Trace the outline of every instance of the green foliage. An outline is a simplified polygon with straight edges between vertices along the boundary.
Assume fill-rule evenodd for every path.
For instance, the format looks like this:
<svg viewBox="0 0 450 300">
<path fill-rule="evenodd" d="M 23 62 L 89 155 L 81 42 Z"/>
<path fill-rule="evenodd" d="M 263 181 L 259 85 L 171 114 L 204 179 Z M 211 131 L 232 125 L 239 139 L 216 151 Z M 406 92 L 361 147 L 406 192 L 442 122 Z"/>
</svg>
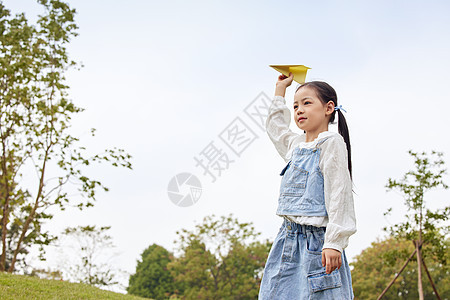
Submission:
<svg viewBox="0 0 450 300">
<path fill-rule="evenodd" d="M 125 295 L 108 291 L 105 291 L 86 284 L 77 283 L 73 283 L 57 280 L 40 279 L 36 277 L 11 274 L 2 272 L 0 272 L 0 299 L 9 300 L 32 299 L 63 299 L 67 300 L 92 299 L 112 299 L 133 300 L 144 299 L 139 297 L 131 295 Z"/>
<path fill-rule="evenodd" d="M 423 252 L 423 257 L 432 256 L 436 256 L 441 264 L 446 264 L 445 246 L 444 242 L 448 236 L 450 227 L 448 223 L 450 210 L 450 206 L 434 211 L 427 208 L 424 198 L 425 193 L 432 189 L 440 187 L 446 189 L 449 187 L 443 182 L 443 176 L 446 172 L 441 152 L 432 151 L 430 156 L 426 152 L 416 153 L 410 150 L 408 153 L 413 157 L 415 169 L 406 173 L 401 180 L 394 180 L 389 178 L 386 186 L 388 190 L 396 189 L 402 193 L 407 208 L 406 221 L 383 229 L 388 232 L 393 236 L 409 240 L 421 240 L 430 246 L 425 248 Z M 389 209 L 384 215 L 388 215 L 392 209 Z"/>
<path fill-rule="evenodd" d="M 168 263 L 173 259 L 172 254 L 168 252 L 165 248 L 156 244 L 153 244 L 146 249 L 145 249 L 141 255 L 141 260 L 137 262 L 136 273 L 130 276 L 127 292 L 131 294 L 149 298 L 160 299 L 167 299 L 174 289 L 174 280 L 167 268 Z"/>
<path fill-rule="evenodd" d="M 378 240 L 354 258 L 354 261 L 349 264 L 353 267 L 352 272 L 352 281 L 355 299 L 360 299 L 369 300 L 376 299 L 387 286 L 406 261 L 413 251 L 415 247 L 412 242 L 401 238 L 389 237 L 383 240 Z M 418 299 L 417 274 L 417 264 L 415 256 L 409 263 L 382 299 Z M 431 274 L 433 280 L 442 299 L 450 299 L 450 269 L 448 265 L 442 265 L 437 256 L 428 256 L 425 260 L 427 267 Z M 423 284 L 425 299 L 435 299 L 432 288 L 423 270 L 424 277 Z M 450 244 L 450 239 L 445 239 L 444 246 L 445 259 L 449 259 L 450 251 L 448 251 Z M 425 252 L 431 252 L 429 248 L 434 246 L 425 244 L 423 248 Z"/>
<path fill-rule="evenodd" d="M 255 238 L 261 233 L 256 233 L 251 223 L 239 223 L 231 214 L 227 217 L 223 216 L 216 219 L 215 215 L 204 217 L 202 224 L 197 224 L 193 232 L 185 229 L 177 231 L 178 237 L 175 242 L 178 246 L 179 255 L 175 256 L 162 247 L 154 244 L 147 248 L 142 255 L 142 259 L 138 263 L 135 274 L 130 277 L 128 293 L 158 299 L 256 299 L 258 295 L 262 274 L 271 245 L 268 240 L 262 243 Z"/>
<path fill-rule="evenodd" d="M 94 163 L 106 162 L 113 166 L 118 166 L 131 169 L 130 156 L 121 149 L 106 149 L 102 154 L 88 155 L 85 147 L 81 146 L 78 138 L 69 133 L 72 116 L 83 111 L 68 98 L 68 87 L 65 82 L 64 72 L 79 65 L 69 58 L 66 47 L 72 38 L 76 36 L 78 27 L 74 20 L 76 11 L 60 0 L 37 0 L 44 9 L 44 13 L 38 16 L 36 24 L 30 24 L 24 13 L 13 15 L 0 1 L 0 195 L 2 250 L 0 261 L 0 270 L 14 271 L 17 263 L 23 262 L 29 248 L 33 245 L 39 245 L 42 254 L 45 246 L 57 238 L 48 232 L 42 232 L 42 224 L 54 216 L 48 212 L 51 207 L 63 210 L 70 206 L 82 209 L 93 206 L 99 189 L 108 190 L 101 182 L 86 175 L 86 168 Z M 30 174 L 30 168 L 34 168 L 36 179 L 34 183 L 25 185 L 22 180 L 24 174 Z M 68 183 L 77 188 L 81 197 L 77 198 L 70 197 L 66 187 Z"/>
<path fill-rule="evenodd" d="M 255 239 L 261 233 L 256 233 L 251 223 L 240 223 L 231 215 L 227 217 L 215 218 L 215 215 L 205 217 L 202 224 L 198 224 L 193 232 L 184 229 L 176 233 L 180 236 L 177 240 L 181 253 L 180 257 L 174 259 L 168 266 L 176 282 L 178 291 L 175 295 L 181 295 L 182 299 L 254 299 L 258 297 L 259 288 L 266 259 L 272 245 L 267 239 L 263 244 Z"/>
</svg>

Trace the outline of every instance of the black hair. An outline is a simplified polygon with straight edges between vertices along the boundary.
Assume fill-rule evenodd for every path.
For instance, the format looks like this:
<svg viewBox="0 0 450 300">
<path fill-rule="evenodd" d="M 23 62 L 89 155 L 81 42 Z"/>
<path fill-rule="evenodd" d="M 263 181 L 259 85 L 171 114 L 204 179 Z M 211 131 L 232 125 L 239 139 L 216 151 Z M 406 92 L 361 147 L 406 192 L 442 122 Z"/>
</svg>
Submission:
<svg viewBox="0 0 450 300">
<path fill-rule="evenodd" d="M 321 81 L 312 81 L 302 84 L 296 89 L 296 93 L 301 87 L 307 86 L 314 89 L 319 99 L 325 104 L 329 102 L 329 101 L 333 101 L 335 107 L 338 105 L 337 100 L 337 95 L 334 89 L 328 83 Z M 349 132 L 346 120 L 343 114 L 340 109 L 333 112 L 330 117 L 330 123 L 334 122 L 335 118 L 336 112 L 338 113 L 338 131 L 341 135 L 345 142 L 347 147 L 348 161 L 348 167 L 351 179 L 352 177 L 351 149 L 350 141 Z"/>
</svg>

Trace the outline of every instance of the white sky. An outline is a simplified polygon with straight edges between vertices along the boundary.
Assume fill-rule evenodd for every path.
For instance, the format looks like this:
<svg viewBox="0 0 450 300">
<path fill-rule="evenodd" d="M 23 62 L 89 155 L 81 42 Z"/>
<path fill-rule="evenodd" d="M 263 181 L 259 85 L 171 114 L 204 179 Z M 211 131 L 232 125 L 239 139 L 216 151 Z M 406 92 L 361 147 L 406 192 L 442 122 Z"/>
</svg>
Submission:
<svg viewBox="0 0 450 300">
<path fill-rule="evenodd" d="M 172 177 L 181 172 L 202 173 L 193 159 L 230 124 L 235 117 L 243 115 L 243 109 L 262 92 L 272 97 L 278 73 L 267 65 L 274 64 L 303 64 L 311 67 L 306 80 L 325 80 L 337 90 L 339 103 L 346 109 L 351 138 L 358 232 L 351 237 L 346 251 L 349 261 L 382 234 L 382 227 L 400 221 L 402 202 L 401 194 L 386 191 L 384 187 L 389 177 L 399 178 L 413 166 L 407 151 L 442 151 L 448 167 L 450 160 L 449 124 L 448 120 L 450 52 L 450 4 L 446 1 L 344 1 L 283 1 L 80 1 L 68 1 L 78 12 L 76 18 L 80 34 L 70 45 L 70 56 L 86 66 L 80 70 L 67 73 L 71 99 L 87 110 L 74 119 L 73 130 L 93 152 L 115 146 L 126 149 L 133 157 L 134 171 L 103 166 L 92 168 L 90 173 L 112 189 L 107 193 L 100 193 L 95 207 L 80 213 L 74 210 L 58 214 L 48 226 L 55 233 L 67 226 L 94 224 L 112 226 L 111 232 L 121 254 L 117 262 L 120 267 L 132 273 L 142 251 L 154 242 L 173 252 L 177 229 L 191 229 L 207 215 L 234 215 L 241 222 L 252 222 L 263 238 L 274 239 L 282 220 L 275 213 L 280 180 L 279 173 L 285 165 L 264 131 L 255 131 L 259 138 L 246 149 L 214 183 L 201 176 L 203 190 L 201 198 L 195 205 L 185 208 L 174 205 L 167 196 L 167 185 Z M 25 11 L 29 17 L 39 11 L 34 1 L 8 0 L 4 4 L 15 12 Z M 436 191 L 426 195 L 431 207 L 441 207 L 448 203 L 449 191 Z M 382 215 L 389 206 L 399 208 L 388 221 Z M 293 100 L 294 83 L 285 95 L 289 108 Z M 98 130 L 95 139 L 88 137 L 91 126 Z M 292 122 L 291 129 L 300 132 Z M 444 179 L 450 183 L 448 173 Z"/>
</svg>

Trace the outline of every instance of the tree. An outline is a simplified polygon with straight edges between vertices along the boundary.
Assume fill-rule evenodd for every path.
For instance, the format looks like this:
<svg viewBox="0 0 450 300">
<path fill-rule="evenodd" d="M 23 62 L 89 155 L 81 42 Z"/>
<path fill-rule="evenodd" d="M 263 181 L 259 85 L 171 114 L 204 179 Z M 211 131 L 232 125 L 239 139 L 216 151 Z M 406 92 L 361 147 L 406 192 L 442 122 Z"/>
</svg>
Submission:
<svg viewBox="0 0 450 300">
<path fill-rule="evenodd" d="M 195 231 L 182 230 L 176 232 L 179 236 L 176 241 L 182 254 L 167 265 L 175 279 L 177 291 L 176 296 L 181 295 L 183 299 L 253 299 L 257 298 L 262 277 L 262 273 L 271 245 L 268 240 L 261 242 L 255 239 L 261 234 L 256 232 L 250 223 L 239 223 L 231 214 L 227 217 L 223 216 L 218 220 L 214 215 L 205 217 L 202 224 L 196 225 Z"/>
<path fill-rule="evenodd" d="M 159 245 L 153 244 L 142 253 L 142 259 L 138 262 L 135 274 L 130 277 L 128 292 L 135 295 L 157 299 L 253 299 L 257 298 L 263 270 L 271 245 L 269 241 L 260 242 L 255 239 L 261 233 L 256 233 L 251 223 L 239 223 L 231 214 L 227 217 L 223 216 L 217 219 L 214 215 L 205 217 L 202 224 L 198 224 L 192 232 L 185 229 L 177 232 L 178 237 L 175 242 L 178 246 L 178 256 L 174 255 Z"/>
<path fill-rule="evenodd" d="M 407 211 L 406 216 L 406 221 L 384 228 L 392 236 L 402 239 L 413 241 L 416 248 L 407 261 L 406 265 L 415 254 L 417 258 L 417 266 L 419 299 L 424 299 L 422 283 L 422 268 L 424 268 L 432 286 L 434 285 L 433 281 L 427 269 L 424 259 L 427 257 L 436 257 L 442 265 L 446 265 L 446 247 L 445 242 L 448 235 L 450 226 L 446 225 L 449 219 L 450 206 L 433 211 L 427 208 L 424 198 L 425 192 L 435 188 L 441 187 L 447 190 L 448 186 L 443 181 L 443 176 L 446 172 L 441 152 L 432 151 L 430 159 L 426 152 L 416 153 L 410 150 L 408 153 L 414 158 L 415 169 L 406 173 L 401 180 L 393 180 L 390 177 L 386 186 L 388 190 L 395 189 L 399 190 L 403 194 Z M 422 244 L 431 245 L 422 251 Z M 391 207 L 385 214 L 386 215 L 392 211 Z"/>
<path fill-rule="evenodd" d="M 88 154 L 87 149 L 80 145 L 79 138 L 71 135 L 69 131 L 72 116 L 83 111 L 68 98 L 68 87 L 65 83 L 64 73 L 68 70 L 79 65 L 68 57 L 66 46 L 76 35 L 77 26 L 74 20 L 75 10 L 60 0 L 37 0 L 45 12 L 38 16 L 36 25 L 30 24 L 23 13 L 12 16 L 10 11 L 0 2 L 0 175 L 1 244 L 0 270 L 15 271 L 17 262 L 23 261 L 31 245 L 38 245 L 42 255 L 44 246 L 57 238 L 42 229 L 42 224 L 54 216 L 48 209 L 63 210 L 70 206 L 82 209 L 93 206 L 99 189 L 109 190 L 99 181 L 86 176 L 86 169 L 93 163 L 107 162 L 114 166 L 119 166 L 131 169 L 130 156 L 121 149 L 107 149 L 101 154 Z M 30 174 L 30 168 L 35 169 L 36 177 L 35 183 L 24 183 L 22 174 Z M 69 197 L 67 184 L 77 189 L 81 197 Z M 90 129 L 93 136 L 95 129 Z"/>
<path fill-rule="evenodd" d="M 352 266 L 352 282 L 355 299 L 375 300 L 383 289 L 388 285 L 392 278 L 393 274 L 398 273 L 404 262 L 415 248 L 414 244 L 410 241 L 403 238 L 393 237 L 391 236 L 384 239 L 378 239 L 353 259 L 355 260 L 349 264 Z M 418 299 L 417 267 L 413 264 L 408 264 L 398 278 L 395 284 L 388 290 L 384 296 L 385 299 Z M 437 256 L 428 256 L 426 262 L 429 270 L 442 299 L 450 299 L 450 277 L 448 276 L 450 269 L 448 265 L 443 265 Z M 431 285 L 425 285 L 423 290 L 425 299 L 431 299 L 435 298 Z M 450 252 L 448 251 L 450 244 L 450 239 L 444 241 L 445 248 L 444 255 L 445 259 L 449 260 Z M 431 253 L 432 244 L 424 244 L 424 252 Z"/>
<path fill-rule="evenodd" d="M 64 265 L 61 269 L 64 279 L 69 281 L 89 284 L 101 288 L 120 284 L 117 278 L 121 271 L 113 267 L 110 261 L 115 255 L 111 252 L 115 246 L 112 241 L 112 237 L 107 233 L 111 226 L 105 226 L 101 227 L 86 225 L 88 226 L 67 227 L 64 232 L 63 245 L 65 251 L 70 250 L 73 252 L 65 260 Z"/>
<path fill-rule="evenodd" d="M 141 260 L 137 262 L 136 273 L 130 276 L 127 291 L 129 294 L 156 299 L 167 299 L 175 290 L 174 279 L 166 267 L 173 258 L 173 255 L 163 247 L 156 244 L 153 244 L 146 249 L 145 249 L 141 255 Z"/>
</svg>

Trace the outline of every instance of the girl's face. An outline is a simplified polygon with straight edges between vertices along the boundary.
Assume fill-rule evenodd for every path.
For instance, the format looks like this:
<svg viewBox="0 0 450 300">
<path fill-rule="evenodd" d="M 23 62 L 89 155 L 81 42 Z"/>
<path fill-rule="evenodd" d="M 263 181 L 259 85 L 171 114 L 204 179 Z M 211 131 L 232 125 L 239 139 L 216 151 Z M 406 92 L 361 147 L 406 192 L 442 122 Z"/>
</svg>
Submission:
<svg viewBox="0 0 450 300">
<path fill-rule="evenodd" d="M 294 96 L 294 101 L 293 105 L 294 111 L 294 118 L 297 126 L 308 134 L 312 134 L 316 136 L 321 132 L 328 130 L 328 125 L 330 116 L 334 111 L 334 105 L 333 101 L 330 101 L 325 105 L 318 97 L 314 89 L 307 86 L 303 87 L 300 87 Z"/>
</svg>

